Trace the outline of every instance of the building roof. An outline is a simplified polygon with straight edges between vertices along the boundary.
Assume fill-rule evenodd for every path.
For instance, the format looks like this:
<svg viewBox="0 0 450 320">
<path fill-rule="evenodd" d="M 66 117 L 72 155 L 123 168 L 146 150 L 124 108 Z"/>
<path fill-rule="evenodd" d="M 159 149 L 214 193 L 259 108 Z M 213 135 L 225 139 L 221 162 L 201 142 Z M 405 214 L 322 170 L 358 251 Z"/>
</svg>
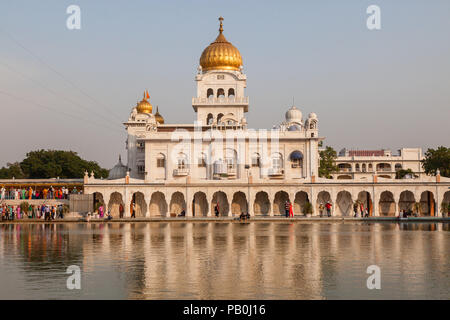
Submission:
<svg viewBox="0 0 450 320">
<path fill-rule="evenodd" d="M 385 155 L 385 151 L 383 150 L 349 150 L 348 152 L 348 156 L 364 157 L 369 156 L 383 156 Z"/>
</svg>

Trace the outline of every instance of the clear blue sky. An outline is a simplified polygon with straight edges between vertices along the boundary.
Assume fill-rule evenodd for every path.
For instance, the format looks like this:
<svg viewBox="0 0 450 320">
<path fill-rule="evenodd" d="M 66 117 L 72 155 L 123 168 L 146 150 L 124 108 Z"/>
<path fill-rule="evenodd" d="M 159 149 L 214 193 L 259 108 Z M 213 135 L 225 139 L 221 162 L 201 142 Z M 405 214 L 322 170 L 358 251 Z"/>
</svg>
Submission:
<svg viewBox="0 0 450 320">
<path fill-rule="evenodd" d="M 74 150 L 87 159 L 95 160 L 105 167 L 113 167 L 120 152 L 125 159 L 125 131 L 122 125 L 144 90 L 148 88 L 153 106 L 159 105 L 160 111 L 169 123 L 188 123 L 194 121 L 195 115 L 190 103 L 195 93 L 194 77 L 201 52 L 217 36 L 218 16 L 224 16 L 224 35 L 241 51 L 248 80 L 247 94 L 251 102 L 248 117 L 250 128 L 269 128 L 283 120 L 285 112 L 292 103 L 292 96 L 306 118 L 309 111 L 318 113 L 320 135 L 326 137 L 326 143 L 338 150 L 343 147 L 364 149 L 384 148 L 449 146 L 450 128 L 450 0 L 418 1 L 409 0 L 283 1 L 103 1 L 71 0 L 37 1 L 3 0 L 0 4 L 0 82 L 1 140 L 0 165 L 23 159 L 27 151 L 43 148 Z M 371 4 L 380 5 L 382 30 L 370 32 L 366 27 L 366 8 Z M 66 9 L 71 3 L 81 6 L 81 30 L 71 31 L 66 28 Z"/>
</svg>

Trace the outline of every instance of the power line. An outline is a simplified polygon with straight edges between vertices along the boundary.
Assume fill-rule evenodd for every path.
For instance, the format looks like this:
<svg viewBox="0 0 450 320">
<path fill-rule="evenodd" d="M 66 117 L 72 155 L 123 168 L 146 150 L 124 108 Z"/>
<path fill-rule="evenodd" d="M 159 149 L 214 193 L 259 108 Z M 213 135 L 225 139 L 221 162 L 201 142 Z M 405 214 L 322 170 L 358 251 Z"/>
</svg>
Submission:
<svg viewBox="0 0 450 320">
<path fill-rule="evenodd" d="M 8 33 L 4 30 L 0 29 L 7 37 L 17 45 L 27 52 L 33 57 L 50 70 L 54 73 L 56 74 L 85 96 L 92 100 L 93 101 L 97 104 L 101 106 L 108 112 L 115 117 L 117 117 L 118 121 L 121 121 L 120 116 L 115 115 L 113 111 L 110 110 L 104 105 L 101 102 L 94 98 L 82 89 L 80 88 L 73 82 L 57 70 L 44 61 L 44 60 L 35 54 L 33 52 L 18 41 Z"/>
<path fill-rule="evenodd" d="M 58 94 L 57 92 L 52 89 L 51 89 L 38 81 L 15 69 L 9 65 L 3 62 L 0 62 L 0 66 L 1 65 L 7 68 L 12 73 L 17 75 L 18 74 L 24 78 L 38 85 L 57 97 L 67 101 L 70 103 L 75 105 L 89 112 L 89 113 L 93 113 L 97 115 L 102 118 L 105 118 L 104 115 L 99 113 L 94 110 L 90 110 L 89 108 L 82 105 L 74 101 L 63 95 Z M 116 122 L 113 123 L 117 124 Z"/>
<path fill-rule="evenodd" d="M 65 112 L 58 109 L 54 108 L 29 100 L 4 91 L 0 90 L 0 94 L 11 97 L 12 98 L 23 101 L 41 108 L 47 109 L 64 115 L 75 119 L 81 120 L 81 121 L 89 123 L 97 127 L 101 126 L 117 133 L 120 132 L 115 128 L 109 126 L 105 126 L 105 124 L 102 124 L 96 123 L 88 119 L 85 119 Z"/>
</svg>

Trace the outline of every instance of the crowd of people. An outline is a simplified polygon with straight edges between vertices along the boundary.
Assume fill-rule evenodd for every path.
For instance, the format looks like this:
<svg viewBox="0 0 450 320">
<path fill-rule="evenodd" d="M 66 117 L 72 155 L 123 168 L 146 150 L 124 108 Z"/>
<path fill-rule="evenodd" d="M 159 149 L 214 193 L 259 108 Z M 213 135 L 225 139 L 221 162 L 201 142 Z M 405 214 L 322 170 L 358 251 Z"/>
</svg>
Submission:
<svg viewBox="0 0 450 320">
<path fill-rule="evenodd" d="M 11 220 L 28 218 L 33 219 L 44 219 L 48 221 L 58 219 L 56 218 L 63 219 L 64 217 L 64 210 L 63 205 L 34 205 L 30 205 L 24 211 L 19 204 L 16 206 L 3 204 L 0 207 L 0 214 L 2 220 Z"/>
<path fill-rule="evenodd" d="M 0 190 L 0 200 L 21 200 L 44 199 L 68 199 L 69 193 L 76 194 L 81 193 L 81 189 L 79 192 L 75 186 L 71 192 L 68 187 L 54 188 L 52 185 L 48 188 L 38 189 L 30 187 L 20 188 L 12 188 L 6 189 L 3 185 Z"/>
</svg>

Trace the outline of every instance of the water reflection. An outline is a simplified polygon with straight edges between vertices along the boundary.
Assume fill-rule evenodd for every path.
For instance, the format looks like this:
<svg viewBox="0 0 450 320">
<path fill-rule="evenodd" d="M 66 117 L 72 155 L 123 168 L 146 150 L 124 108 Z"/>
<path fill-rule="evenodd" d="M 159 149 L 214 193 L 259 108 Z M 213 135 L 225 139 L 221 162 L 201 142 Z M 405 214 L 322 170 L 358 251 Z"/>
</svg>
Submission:
<svg viewBox="0 0 450 320">
<path fill-rule="evenodd" d="M 0 298 L 51 298 L 175 299 L 378 299 L 417 298 L 448 299 L 450 286 L 448 245 L 450 239 L 449 224 L 417 223 L 252 223 L 248 224 L 230 223 L 181 223 L 8 224 L 0 225 L 0 269 Z M 67 290 L 65 269 L 70 265 L 79 265 L 82 270 L 82 290 Z M 366 268 L 373 264 L 380 266 L 382 273 L 382 290 L 368 290 L 366 286 Z"/>
</svg>

